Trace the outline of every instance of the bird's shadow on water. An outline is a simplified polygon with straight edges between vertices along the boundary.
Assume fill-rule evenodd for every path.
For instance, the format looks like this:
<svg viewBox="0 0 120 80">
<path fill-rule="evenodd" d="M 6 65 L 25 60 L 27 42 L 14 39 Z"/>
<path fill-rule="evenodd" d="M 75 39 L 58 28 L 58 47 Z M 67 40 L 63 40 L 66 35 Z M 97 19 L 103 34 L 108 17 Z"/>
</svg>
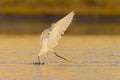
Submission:
<svg viewBox="0 0 120 80">
<path fill-rule="evenodd" d="M 0 62 L 0 64 L 15 64 L 18 65 L 16 64 L 28 65 L 45 65 L 45 63 L 32 62 Z"/>
<path fill-rule="evenodd" d="M 13 64 L 20 65 L 18 64 L 24 65 L 28 65 L 41 66 L 43 65 L 48 66 L 54 66 L 52 65 L 57 66 L 83 66 L 83 64 L 81 63 L 77 63 L 69 62 L 63 63 L 65 62 L 48 62 L 44 63 L 32 62 L 0 62 L 0 64 Z"/>
<path fill-rule="evenodd" d="M 10 64 L 23 65 L 28 65 L 41 66 L 76 66 L 76 67 L 88 65 L 90 64 L 86 64 L 82 62 L 65 62 L 67 63 L 63 62 L 48 62 L 44 63 L 32 62 L 0 62 L 0 64 L 4 64 L 2 65 L 6 64 Z M 112 62 L 108 64 L 111 66 L 120 66 L 120 62 L 115 63 L 117 62 Z M 91 65 L 101 66 L 104 64 L 93 64 Z"/>
</svg>

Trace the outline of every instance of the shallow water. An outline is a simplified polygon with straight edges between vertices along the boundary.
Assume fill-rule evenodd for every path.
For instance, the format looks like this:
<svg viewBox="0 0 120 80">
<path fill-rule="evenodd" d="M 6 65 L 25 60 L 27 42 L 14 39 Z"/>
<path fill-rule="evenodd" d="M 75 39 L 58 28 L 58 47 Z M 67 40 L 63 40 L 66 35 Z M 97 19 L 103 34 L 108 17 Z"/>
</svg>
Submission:
<svg viewBox="0 0 120 80">
<path fill-rule="evenodd" d="M 42 62 L 45 62 L 45 65 L 36 65 L 32 63 L 38 62 L 37 61 L 37 54 L 39 51 L 39 36 L 20 35 L 12 36 L 5 35 L 1 35 L 0 38 L 0 80 L 120 80 L 120 36 L 64 36 L 55 49 L 56 52 L 62 56 L 63 56 L 73 61 L 71 62 L 65 62 L 62 60 L 58 58 L 53 54 L 50 52 L 42 57 Z"/>
</svg>

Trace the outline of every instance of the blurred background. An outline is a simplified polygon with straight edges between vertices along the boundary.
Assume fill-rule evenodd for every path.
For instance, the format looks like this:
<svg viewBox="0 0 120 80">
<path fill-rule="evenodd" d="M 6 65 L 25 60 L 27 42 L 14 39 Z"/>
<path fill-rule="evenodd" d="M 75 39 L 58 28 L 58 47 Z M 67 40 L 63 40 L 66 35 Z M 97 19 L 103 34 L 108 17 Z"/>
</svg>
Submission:
<svg viewBox="0 0 120 80">
<path fill-rule="evenodd" d="M 32 35 L 32 34 L 36 35 L 40 35 L 41 31 L 51 26 L 51 23 L 55 22 L 63 17 L 73 10 L 75 13 L 76 14 L 74 18 L 73 22 L 68 29 L 66 33 L 66 35 L 119 35 L 120 33 L 120 0 L 0 0 L 0 34 L 28 34 Z"/>
<path fill-rule="evenodd" d="M 120 0 L 0 0 L 0 80 L 81 80 L 120 80 L 120 23 Z M 65 33 L 65 34 L 59 43 L 54 50 L 60 55 L 73 61 L 69 63 L 67 63 L 60 59 L 50 52 L 47 54 L 41 57 L 41 61 L 46 63 L 42 66 L 33 65 L 39 60 L 37 56 L 39 52 L 40 48 L 39 40 L 41 32 L 47 28 L 51 27 L 51 24 L 57 21 L 62 18 L 66 15 L 72 11 L 76 12 L 73 21 Z"/>
</svg>

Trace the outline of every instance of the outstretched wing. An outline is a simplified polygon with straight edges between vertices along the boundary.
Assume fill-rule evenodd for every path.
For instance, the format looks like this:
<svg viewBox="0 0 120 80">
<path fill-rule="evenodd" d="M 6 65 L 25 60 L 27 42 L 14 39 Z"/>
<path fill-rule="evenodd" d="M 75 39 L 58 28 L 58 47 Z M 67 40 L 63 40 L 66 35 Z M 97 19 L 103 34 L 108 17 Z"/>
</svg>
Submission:
<svg viewBox="0 0 120 80">
<path fill-rule="evenodd" d="M 53 49 L 57 44 L 60 39 L 61 39 L 61 35 L 65 33 L 63 32 L 66 31 L 66 30 L 70 24 L 73 18 L 74 14 L 73 10 L 72 12 L 67 15 L 61 19 L 57 22 L 52 24 L 51 28 L 49 28 L 47 32 L 48 32 L 48 37 L 47 38 L 48 42 L 47 45 L 49 49 Z"/>
</svg>

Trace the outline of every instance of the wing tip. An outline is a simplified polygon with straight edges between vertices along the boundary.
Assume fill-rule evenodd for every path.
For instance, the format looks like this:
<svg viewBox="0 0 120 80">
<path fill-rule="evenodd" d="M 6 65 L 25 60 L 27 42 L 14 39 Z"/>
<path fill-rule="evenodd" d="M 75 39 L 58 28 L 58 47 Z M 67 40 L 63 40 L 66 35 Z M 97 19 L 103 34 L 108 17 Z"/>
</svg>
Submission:
<svg viewBox="0 0 120 80">
<path fill-rule="evenodd" d="M 74 11 L 73 10 L 69 13 L 75 15 Z"/>
</svg>

